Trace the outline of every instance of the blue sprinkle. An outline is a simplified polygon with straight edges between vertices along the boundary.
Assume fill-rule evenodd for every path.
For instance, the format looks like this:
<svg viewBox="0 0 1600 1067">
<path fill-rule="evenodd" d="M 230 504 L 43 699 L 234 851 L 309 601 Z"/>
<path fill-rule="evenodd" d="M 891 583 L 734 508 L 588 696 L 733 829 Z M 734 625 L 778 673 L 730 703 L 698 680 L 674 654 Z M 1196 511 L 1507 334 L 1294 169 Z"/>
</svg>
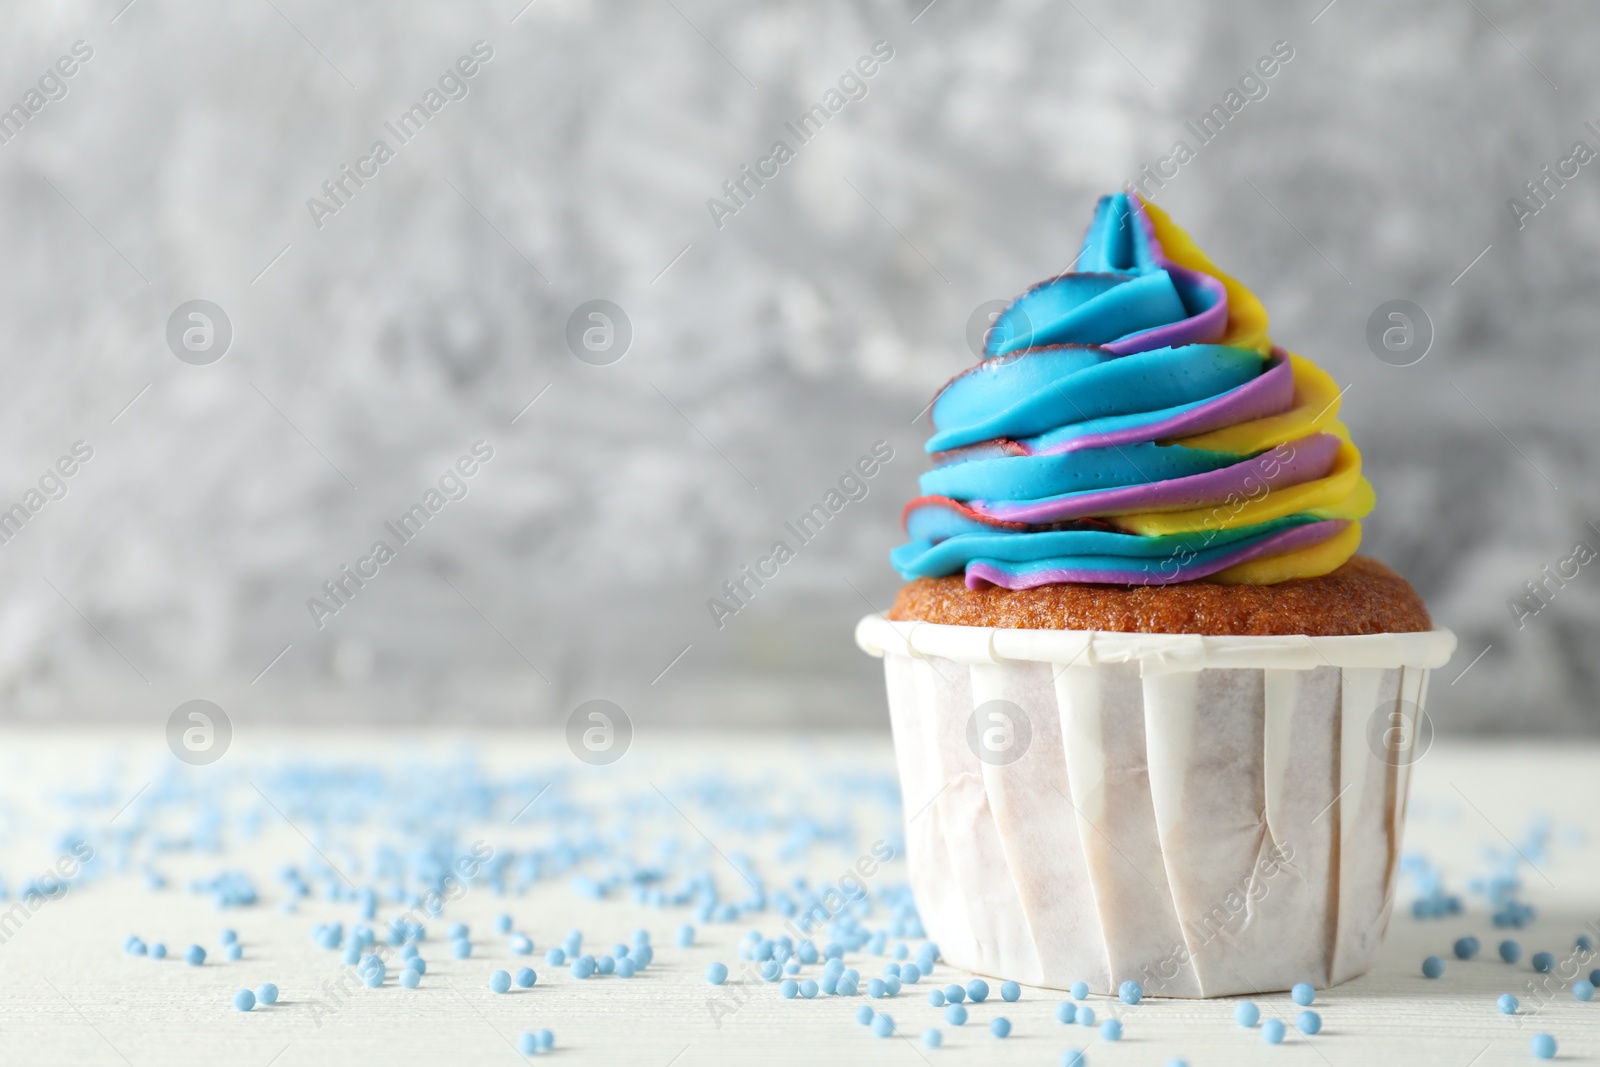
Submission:
<svg viewBox="0 0 1600 1067">
<path fill-rule="evenodd" d="M 1100 1025 L 1100 1034 L 1103 1039 L 1112 1042 L 1120 1041 L 1122 1034 L 1122 1025 L 1118 1019 L 1108 1019 Z"/>
<path fill-rule="evenodd" d="M 1297 1015 L 1296 1026 L 1299 1031 L 1308 1035 L 1315 1035 L 1320 1032 L 1322 1021 L 1320 1016 L 1316 1011 L 1306 1010 Z"/>
<path fill-rule="evenodd" d="M 647 929 L 641 928 L 636 928 L 631 935 L 632 944 L 636 946 L 645 945 L 650 943 L 650 935 Z"/>
<path fill-rule="evenodd" d="M 224 945 L 235 943 L 238 939 L 236 932 L 230 928 L 226 928 L 221 931 L 219 938 L 220 942 Z"/>
<path fill-rule="evenodd" d="M 1574 944 L 1574 948 L 1583 952 L 1591 952 L 1594 948 L 1594 944 L 1591 938 L 1586 935 L 1578 935 L 1575 940 Z"/>
<path fill-rule="evenodd" d="M 867 982 L 866 992 L 869 997 L 876 999 L 885 996 L 886 992 L 886 985 L 884 981 L 874 977 Z"/>
<path fill-rule="evenodd" d="M 1086 1005 L 1078 1005 L 1075 1014 L 1075 1020 L 1078 1025 L 1090 1027 L 1094 1026 L 1096 1021 L 1096 1013 L 1092 1008 Z"/>
<path fill-rule="evenodd" d="M 804 979 L 799 984 L 799 990 L 802 997 L 806 999 L 811 999 L 815 997 L 819 990 L 818 984 L 814 980 L 808 979 Z"/>
<path fill-rule="evenodd" d="M 830 942 L 824 949 L 823 953 L 824 959 L 841 959 L 844 953 L 844 949 L 838 943 Z"/>
<path fill-rule="evenodd" d="M 1130 1006 L 1138 1004 L 1143 995 L 1142 987 L 1136 981 L 1128 980 L 1121 983 L 1119 987 L 1119 999 Z"/>
<path fill-rule="evenodd" d="M 1598 988 L 1600 988 L 1600 968 L 1595 968 L 1590 972 L 1589 981 Z"/>
<path fill-rule="evenodd" d="M 1088 985 L 1082 981 L 1077 981 L 1072 984 L 1069 991 L 1071 996 L 1074 1000 L 1081 1001 L 1085 999 L 1089 993 Z"/>
<path fill-rule="evenodd" d="M 419 956 L 406 959 L 403 965 L 405 969 L 415 971 L 420 975 L 426 973 L 427 969 L 426 961 Z"/>
<path fill-rule="evenodd" d="M 566 955 L 563 949 L 557 947 L 553 947 L 546 952 L 545 959 L 547 965 L 554 966 L 562 966 L 566 961 Z"/>
<path fill-rule="evenodd" d="M 937 1008 L 945 1006 L 946 1000 L 945 995 L 941 989 L 934 989 L 929 991 L 927 999 L 930 1006 Z"/>
<path fill-rule="evenodd" d="M 1581 1001 L 1587 1002 L 1593 999 L 1595 992 L 1595 987 L 1592 982 L 1585 979 L 1579 979 L 1573 982 L 1571 990 L 1575 998 Z"/>
<path fill-rule="evenodd" d="M 186 951 L 184 956 L 185 962 L 192 966 L 198 966 L 203 964 L 206 957 L 206 952 L 200 945 L 191 945 Z"/>
<path fill-rule="evenodd" d="M 781 969 L 783 974 L 791 976 L 799 974 L 802 969 L 802 965 L 798 958 L 789 958 L 783 965 Z M 770 961 L 775 963 L 777 961 Z"/>
<path fill-rule="evenodd" d="M 248 989 L 242 989 L 234 994 L 232 1002 L 235 1009 L 242 1012 L 248 1012 L 254 1009 L 257 999 L 254 993 Z"/>
<path fill-rule="evenodd" d="M 1002 983 L 1001 988 L 1001 994 L 1002 1000 L 1009 1003 L 1016 1002 L 1020 997 L 1021 990 L 1020 986 L 1017 982 L 1008 980 Z"/>
<path fill-rule="evenodd" d="M 472 950 L 471 942 L 465 938 L 457 938 L 452 943 L 452 955 L 458 959 L 464 959 L 470 957 Z"/>
<path fill-rule="evenodd" d="M 256 989 L 255 996 L 258 1003 L 267 1006 L 275 1005 L 279 995 L 278 987 L 272 983 L 264 983 Z"/>
<path fill-rule="evenodd" d="M 226 959 L 230 961 L 238 961 L 242 956 L 242 948 L 236 941 L 228 943 L 224 946 L 224 954 Z"/>
<path fill-rule="evenodd" d="M 1268 1019 L 1262 1025 L 1261 1030 L 1263 1042 L 1274 1045 L 1280 1044 L 1284 1039 L 1286 1028 L 1283 1022 L 1277 1019 Z"/>
<path fill-rule="evenodd" d="M 901 965 L 897 963 L 892 962 L 885 965 L 882 973 L 885 978 L 892 976 L 899 977 L 901 973 Z"/>
<path fill-rule="evenodd" d="M 981 979 L 974 979 L 967 984 L 966 989 L 968 999 L 974 1003 L 982 1003 L 987 997 L 990 991 L 987 982 Z"/>
<path fill-rule="evenodd" d="M 530 1032 L 522 1032 L 517 1038 L 517 1049 L 524 1056 L 534 1056 L 538 1050 L 536 1035 Z"/>
<path fill-rule="evenodd" d="M 506 970 L 496 970 L 491 974 L 488 985 L 492 992 L 501 994 L 509 992 L 512 982 L 511 976 Z"/>
<path fill-rule="evenodd" d="M 962 986 L 958 984 L 952 984 L 945 987 L 943 991 L 947 1001 L 953 1004 L 961 1004 L 966 998 L 966 989 Z"/>
<path fill-rule="evenodd" d="M 894 976 L 889 976 L 884 979 L 885 995 L 890 996 L 895 996 L 899 994 L 902 988 L 901 982 L 899 978 Z"/>
<path fill-rule="evenodd" d="M 402 986 L 409 989 L 416 989 L 420 983 L 421 975 L 419 971 L 408 967 L 400 975 L 399 981 Z"/>
<path fill-rule="evenodd" d="M 536 1037 L 537 1048 L 541 1051 L 548 1051 L 553 1047 L 554 1041 L 553 1033 L 548 1029 L 542 1029 L 537 1032 Z"/>
<path fill-rule="evenodd" d="M 1060 1062 L 1060 1067 L 1087 1067 L 1088 1062 L 1082 1050 L 1075 1048 L 1068 1048 L 1063 1052 Z"/>
<path fill-rule="evenodd" d="M 875 1014 L 874 1010 L 869 1006 L 863 1004 L 858 1009 L 855 1016 L 858 1023 L 862 1025 L 866 1025 L 870 1024 Z"/>
<path fill-rule="evenodd" d="M 886 1038 L 894 1034 L 895 1026 L 893 1018 L 886 1013 L 878 1013 L 872 1020 L 871 1027 L 874 1034 L 881 1038 Z"/>
<path fill-rule="evenodd" d="M 1465 960 L 1471 959 L 1476 956 L 1480 949 L 1479 939 L 1473 936 L 1466 936 L 1457 940 L 1453 946 L 1453 952 L 1458 959 Z"/>
<path fill-rule="evenodd" d="M 1543 973 L 1551 972 L 1555 964 L 1555 958 L 1553 954 L 1547 951 L 1541 951 L 1533 955 L 1530 962 L 1534 970 Z"/>
<path fill-rule="evenodd" d="M 799 992 L 799 983 L 792 979 L 784 979 L 779 986 L 779 991 L 781 996 L 786 999 L 792 999 L 796 997 Z"/>
<path fill-rule="evenodd" d="M 1008 1019 L 1002 1016 L 992 1020 L 989 1027 L 991 1034 L 997 1038 L 1005 1038 L 1011 1033 L 1012 1025 Z"/>
<path fill-rule="evenodd" d="M 814 943 L 808 939 L 800 942 L 796 952 L 802 964 L 815 964 L 819 958 L 819 953 Z"/>
<path fill-rule="evenodd" d="M 822 992 L 831 995 L 836 994 L 842 978 L 841 974 L 830 972 L 824 972 L 819 984 Z"/>
<path fill-rule="evenodd" d="M 524 956 L 532 954 L 534 947 L 532 940 L 523 934 L 514 934 L 509 938 L 508 947 L 513 954 Z"/>
<path fill-rule="evenodd" d="M 728 977 L 728 968 L 722 962 L 714 962 L 708 966 L 705 972 L 706 981 L 713 985 L 722 985 Z"/>
<path fill-rule="evenodd" d="M 1235 1021 L 1241 1026 L 1249 1028 L 1255 1026 L 1260 1018 L 1260 1010 L 1253 1002 L 1243 1001 L 1236 1006 L 1234 1016 Z"/>
<path fill-rule="evenodd" d="M 944 1008 L 944 1018 L 949 1025 L 960 1026 L 966 1023 L 968 1016 L 967 1008 L 959 1003 L 951 1003 Z"/>
<path fill-rule="evenodd" d="M 1298 1006 L 1309 1007 L 1315 1000 L 1315 989 L 1311 984 L 1304 982 L 1295 984 L 1291 991 L 1291 997 Z"/>
<path fill-rule="evenodd" d="M 1505 963 L 1514 964 L 1520 960 L 1522 953 L 1521 945 L 1513 940 L 1503 940 L 1498 947 L 1499 956 Z"/>
<path fill-rule="evenodd" d="M 466 923 L 457 922 L 452 924 L 448 929 L 447 938 L 452 941 L 457 940 L 464 939 L 469 937 L 469 928 Z"/>
<path fill-rule="evenodd" d="M 903 960 L 907 958 L 909 954 L 909 949 L 903 942 L 896 945 L 893 951 L 893 955 L 896 960 Z"/>
<path fill-rule="evenodd" d="M 840 976 L 831 992 L 840 996 L 853 996 L 857 994 L 858 988 L 856 981 L 846 976 Z M 822 992 L 830 992 L 824 985 Z"/>
<path fill-rule="evenodd" d="M 149 957 L 155 959 L 164 959 L 167 954 L 166 946 L 162 942 L 157 942 L 149 947 L 148 952 Z"/>
<path fill-rule="evenodd" d="M 1424 959 L 1421 968 L 1422 974 L 1429 979 L 1436 979 L 1442 976 L 1444 972 L 1444 963 L 1438 956 L 1429 956 Z"/>
<path fill-rule="evenodd" d="M 930 1049 L 938 1049 L 942 1044 L 942 1033 L 936 1028 L 928 1028 L 924 1030 L 921 1040 L 924 1046 Z"/>
<path fill-rule="evenodd" d="M 1181 1057 L 1174 1057 L 1168 1061 L 1166 1067 L 1190 1067 L 1189 1062 Z"/>
<path fill-rule="evenodd" d="M 920 981 L 922 975 L 921 970 L 915 963 L 907 963 L 901 967 L 898 977 L 905 984 L 915 984 Z"/>
<path fill-rule="evenodd" d="M 1076 1011 L 1076 1005 L 1068 1001 L 1060 1001 L 1054 1010 L 1054 1015 L 1058 1022 L 1069 1025 L 1075 1023 Z"/>
<path fill-rule="evenodd" d="M 127 953 L 131 955 L 143 955 L 145 951 L 144 944 L 141 939 L 136 936 L 131 934 L 124 940 L 124 948 Z"/>
<path fill-rule="evenodd" d="M 531 988 L 536 984 L 537 978 L 537 974 L 533 969 L 524 967 L 519 969 L 514 976 L 515 984 L 520 988 Z"/>
<path fill-rule="evenodd" d="M 695 933 L 695 928 L 690 924 L 684 923 L 677 928 L 675 940 L 678 947 L 689 947 L 694 943 Z"/>
<path fill-rule="evenodd" d="M 653 960 L 653 948 L 648 944 L 636 945 L 630 953 L 630 958 L 634 963 L 637 970 L 641 970 L 648 966 Z"/>
<path fill-rule="evenodd" d="M 1518 1008 L 1519 1004 L 1518 998 L 1511 994 L 1502 994 L 1497 1001 L 1498 1010 L 1503 1014 L 1510 1015 L 1515 1014 Z"/>
<path fill-rule="evenodd" d="M 508 914 L 502 913 L 496 917 L 494 923 L 496 931 L 502 934 L 509 933 L 513 924 L 512 917 Z"/>
<path fill-rule="evenodd" d="M 1557 1044 L 1554 1038 L 1547 1033 L 1539 1033 L 1531 1039 L 1530 1047 L 1534 1056 L 1541 1059 L 1550 1059 L 1554 1057 L 1557 1049 Z"/>
<path fill-rule="evenodd" d="M 579 979 L 587 979 L 595 973 L 595 962 L 589 955 L 582 955 L 573 960 L 569 969 L 572 976 Z M 726 978 L 726 968 L 723 966 L 723 977 Z M 713 967 L 721 967 L 719 963 Z M 716 984 L 721 984 L 719 979 Z"/>
</svg>

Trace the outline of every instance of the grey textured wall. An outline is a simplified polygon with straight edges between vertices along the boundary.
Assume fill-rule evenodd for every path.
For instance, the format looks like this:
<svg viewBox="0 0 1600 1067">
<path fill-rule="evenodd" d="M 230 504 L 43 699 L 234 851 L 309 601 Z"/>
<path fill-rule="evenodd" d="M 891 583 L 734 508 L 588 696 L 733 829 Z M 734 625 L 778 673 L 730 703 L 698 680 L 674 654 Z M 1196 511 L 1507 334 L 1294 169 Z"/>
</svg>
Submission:
<svg viewBox="0 0 1600 1067">
<path fill-rule="evenodd" d="M 286 719 L 559 721 L 581 699 L 615 699 L 640 723 L 886 723 L 876 665 L 852 647 L 853 621 L 898 586 L 884 559 L 922 463 L 917 412 L 970 357 L 962 335 L 976 305 L 1014 292 L 1070 261 L 1094 199 L 1158 160 L 1281 39 L 1294 56 L 1156 196 L 1217 260 L 1263 296 L 1280 342 L 1317 359 L 1349 388 L 1344 408 L 1380 496 L 1366 545 L 1411 576 L 1463 647 L 1432 691 L 1442 727 L 1596 729 L 1600 577 L 1588 566 L 1520 626 L 1508 602 L 1583 538 L 1600 549 L 1594 434 L 1598 163 L 1586 166 L 1520 226 L 1506 201 L 1581 140 L 1600 150 L 1600 74 L 1591 57 L 1600 17 L 1584 4 L 1310 2 L 933 4 L 685 0 L 318 4 L 300 0 L 7 3 L 0 49 L 0 104 L 24 106 L 0 151 L 0 504 L 19 502 L 78 440 L 94 453 L 0 550 L 0 714 L 29 721 L 76 716 L 162 721 L 179 700 L 207 696 L 247 723 Z M 716 629 L 704 603 L 880 439 L 896 457 L 745 609 Z M 349 604 L 317 626 L 305 604 L 480 440 L 494 455 Z M 1391 298 L 1419 303 L 1435 334 L 1421 363 L 1391 367 L 1367 349 L 1367 318 Z M 168 316 L 192 298 L 222 307 L 235 336 L 221 361 L 191 366 L 168 349 Z M 568 350 L 568 317 L 593 298 L 624 308 L 634 336 L 624 359 L 593 366 Z M 817 136 L 802 144 L 784 129 L 883 40 L 894 52 Z M 705 202 L 782 138 L 795 156 L 720 228 Z M 423 130 L 404 144 L 386 129 L 482 40 L 493 52 L 469 77 L 447 78 Z M 336 201 L 321 192 L 344 164 L 373 174 Z M 48 73 L 81 40 L 93 53 L 66 78 Z M 381 138 L 394 158 L 362 164 Z"/>
</svg>

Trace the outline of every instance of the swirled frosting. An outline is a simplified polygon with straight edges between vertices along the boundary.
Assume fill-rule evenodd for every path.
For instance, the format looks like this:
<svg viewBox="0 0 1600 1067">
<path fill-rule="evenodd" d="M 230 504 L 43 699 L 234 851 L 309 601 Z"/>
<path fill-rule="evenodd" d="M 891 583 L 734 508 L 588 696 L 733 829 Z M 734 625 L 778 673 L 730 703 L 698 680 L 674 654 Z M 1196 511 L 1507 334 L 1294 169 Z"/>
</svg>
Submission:
<svg viewBox="0 0 1600 1067">
<path fill-rule="evenodd" d="M 1131 193 L 1101 198 L 1073 269 L 1030 288 L 1000 313 L 987 337 L 984 359 L 946 384 L 930 409 L 935 432 L 925 445 L 935 462 L 903 516 L 910 541 L 892 550 L 891 561 L 906 579 L 962 573 L 972 589 L 990 583 L 1015 589 L 1062 582 L 1165 584 L 1193 580 L 1264 584 L 1330 573 L 1354 553 L 1374 497 L 1346 428 L 1337 419 L 1341 394 L 1331 379 L 1311 362 L 1271 344 L 1264 307 L 1251 292 L 1225 274 L 1156 206 Z"/>
</svg>

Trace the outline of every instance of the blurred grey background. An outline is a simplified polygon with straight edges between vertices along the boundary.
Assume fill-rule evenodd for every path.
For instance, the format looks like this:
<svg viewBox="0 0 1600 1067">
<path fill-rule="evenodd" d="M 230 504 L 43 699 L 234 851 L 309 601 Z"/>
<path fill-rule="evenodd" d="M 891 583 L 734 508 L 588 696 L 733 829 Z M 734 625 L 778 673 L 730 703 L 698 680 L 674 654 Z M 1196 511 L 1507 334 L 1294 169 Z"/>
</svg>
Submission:
<svg viewBox="0 0 1600 1067">
<path fill-rule="evenodd" d="M 1095 199 L 1155 164 L 1281 40 L 1294 55 L 1154 197 L 1268 305 L 1277 341 L 1316 359 L 1348 388 L 1344 410 L 1380 496 L 1365 548 L 1407 573 L 1463 645 L 1431 690 L 1439 729 L 1594 731 L 1600 568 L 1588 566 L 1520 624 L 1509 602 L 1583 540 L 1600 550 L 1594 435 L 1598 162 L 1535 202 L 1521 187 L 1586 144 L 1600 151 L 1596 12 L 1590 5 L 1356 0 L 1187 4 L 602 0 L 317 4 L 306 0 L 100 1 L 6 5 L 0 49 L 0 149 L 0 509 L 19 503 L 80 440 L 94 451 L 0 548 L 0 714 L 13 721 L 163 720 L 181 700 L 211 698 L 245 725 L 284 721 L 556 723 L 587 698 L 616 700 L 638 724 L 886 726 L 878 664 L 854 649 L 853 623 L 898 588 L 885 557 L 923 462 L 919 410 L 971 357 L 964 337 L 971 312 L 1070 263 Z M 720 630 L 705 605 L 881 439 L 896 458 Z M 307 605 L 480 440 L 494 456 L 338 613 L 316 624 Z M 1395 368 L 1368 351 L 1367 319 L 1392 298 L 1419 303 L 1435 335 L 1422 362 Z M 191 366 L 168 348 L 168 317 L 194 298 L 220 306 L 234 334 L 223 359 Z M 623 308 L 633 335 L 623 359 L 597 366 L 568 349 L 568 318 L 595 298 Z M 786 129 L 882 41 L 893 54 L 806 144 Z M 719 226 L 706 202 L 783 139 L 795 157 Z M 404 144 L 386 127 L 420 102 L 430 117 Z M 347 165 L 373 174 L 332 201 L 323 190 Z M 468 76 L 445 77 L 481 41 L 493 54 Z M 1541 209 L 1517 223 L 1510 196 Z M 394 158 L 361 164 L 381 138 Z"/>
</svg>

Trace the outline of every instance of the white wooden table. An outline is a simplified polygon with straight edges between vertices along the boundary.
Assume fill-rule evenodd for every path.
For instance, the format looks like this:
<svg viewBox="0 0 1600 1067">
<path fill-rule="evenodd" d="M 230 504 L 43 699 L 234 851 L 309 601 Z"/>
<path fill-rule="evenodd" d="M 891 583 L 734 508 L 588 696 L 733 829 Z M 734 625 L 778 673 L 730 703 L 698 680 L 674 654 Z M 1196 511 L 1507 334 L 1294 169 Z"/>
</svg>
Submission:
<svg viewBox="0 0 1600 1067">
<path fill-rule="evenodd" d="M 1440 743 L 1416 768 L 1406 846 L 1435 860 L 1467 907 L 1459 919 L 1415 921 L 1405 885 L 1376 971 L 1318 997 L 1325 1028 L 1311 1040 L 1293 1031 L 1296 1008 L 1285 994 L 1259 999 L 1264 1013 L 1291 1023 L 1286 1043 L 1271 1048 L 1232 1021 L 1233 1002 L 1147 1001 L 1135 1009 L 1092 997 L 1098 1016 L 1123 1018 L 1126 1037 L 1117 1045 L 1053 1020 L 1057 991 L 1028 989 L 1015 1005 L 991 997 L 963 1028 L 949 1027 L 925 1000 L 928 983 L 883 1002 L 859 997 L 784 1001 L 773 984 L 740 979 L 736 941 L 751 926 L 778 934 L 782 919 L 771 912 L 728 925 L 700 924 L 697 944 L 680 950 L 671 936 L 688 911 L 584 898 L 563 878 L 540 883 L 524 896 L 502 898 L 476 887 L 430 924 L 429 971 L 418 990 L 364 987 L 335 1005 L 323 990 L 343 970 L 335 954 L 310 943 L 313 923 L 356 918 L 353 905 L 308 899 L 294 915 L 281 912 L 277 867 L 308 859 L 307 838 L 262 802 L 254 787 L 282 760 L 354 760 L 391 766 L 445 760 L 461 745 L 474 746 L 494 773 L 575 771 L 571 793 L 605 808 L 624 796 L 668 798 L 654 815 L 634 817 L 640 848 L 675 838 L 731 891 L 739 881 L 723 854 L 750 853 L 773 886 L 797 873 L 834 882 L 857 855 L 842 846 L 816 845 L 794 863 L 777 858 L 780 833 L 737 833 L 713 821 L 688 787 L 694 772 L 710 770 L 731 780 L 766 784 L 766 807 L 851 822 L 859 843 L 893 834 L 900 813 L 872 784 L 893 774 L 886 736 L 696 735 L 640 733 L 625 759 L 602 769 L 576 764 L 559 735 L 259 734 L 245 731 L 222 762 L 183 774 L 211 789 L 230 783 L 237 810 L 258 809 L 260 835 L 219 855 L 171 854 L 160 862 L 173 887 L 153 893 L 136 870 L 72 889 L 11 928 L 0 948 L 0 1063 L 109 1065 L 514 1064 L 517 1033 L 549 1026 L 560 1061 L 664 1067 L 705 1063 L 1056 1064 L 1067 1045 L 1086 1045 L 1091 1064 L 1162 1064 L 1181 1054 L 1192 1064 L 1477 1065 L 1532 1062 L 1529 1038 L 1542 1029 L 1558 1037 L 1562 1063 L 1600 1061 L 1600 1002 L 1580 1003 L 1563 990 L 1532 1014 L 1508 1019 L 1494 1009 L 1500 992 L 1523 994 L 1534 950 L 1565 953 L 1585 926 L 1600 922 L 1600 820 L 1594 801 L 1600 744 Z M 158 737 L 79 730 L 70 734 L 0 733 L 0 868 L 9 887 L 55 860 L 53 832 L 77 822 L 94 836 L 160 767 L 177 767 Z M 1541 811 L 1554 820 L 1549 855 L 1523 871 L 1525 898 L 1540 910 L 1531 928 L 1507 933 L 1490 927 L 1483 899 L 1466 892 L 1486 845 L 1506 850 Z M 577 980 L 543 956 L 572 927 L 586 931 L 586 947 L 602 952 L 640 926 L 652 932 L 656 961 L 639 977 Z M 183 886 L 223 868 L 250 871 L 263 896 L 259 906 L 221 911 Z M 466 835 L 509 849 L 545 839 L 552 830 L 541 799 L 513 823 L 504 809 Z M 211 953 L 203 968 L 127 956 L 121 945 L 130 932 L 180 951 L 194 941 Z M 527 964 L 540 971 L 536 988 L 497 996 L 486 988 L 490 971 Z M 268 981 L 283 990 L 279 1005 L 244 1015 L 230 1008 L 234 990 Z M 505 910 L 538 946 L 532 958 L 512 957 L 490 922 Z M 892 1013 L 900 1035 L 879 1040 L 853 1018 L 863 1002 Z M 442 927 L 457 920 L 471 924 L 476 951 L 467 961 L 449 958 Z M 55 798 L 64 789 L 101 791 L 101 805 L 68 817 Z M 1470 964 L 1453 960 L 1449 945 L 1468 932 L 1484 941 L 1484 953 Z M 236 928 L 246 952 L 239 962 L 221 962 L 218 931 Z M 1516 968 L 1500 963 L 1493 949 L 1502 935 L 1519 939 L 1526 953 Z M 712 960 L 727 962 L 737 978 L 716 990 L 702 978 Z M 1418 964 L 1429 953 L 1447 959 L 1443 980 L 1421 978 Z M 986 1024 L 1003 1013 L 1015 1027 L 1004 1041 L 991 1037 Z M 924 1050 L 919 1035 L 929 1025 L 943 1029 L 944 1048 Z M 903 883 L 904 867 L 892 861 L 875 879 Z M 886 961 L 861 954 L 862 985 Z M 941 964 L 935 976 L 941 985 L 959 977 Z M 141 819 L 139 800 L 115 821 Z"/>
</svg>

